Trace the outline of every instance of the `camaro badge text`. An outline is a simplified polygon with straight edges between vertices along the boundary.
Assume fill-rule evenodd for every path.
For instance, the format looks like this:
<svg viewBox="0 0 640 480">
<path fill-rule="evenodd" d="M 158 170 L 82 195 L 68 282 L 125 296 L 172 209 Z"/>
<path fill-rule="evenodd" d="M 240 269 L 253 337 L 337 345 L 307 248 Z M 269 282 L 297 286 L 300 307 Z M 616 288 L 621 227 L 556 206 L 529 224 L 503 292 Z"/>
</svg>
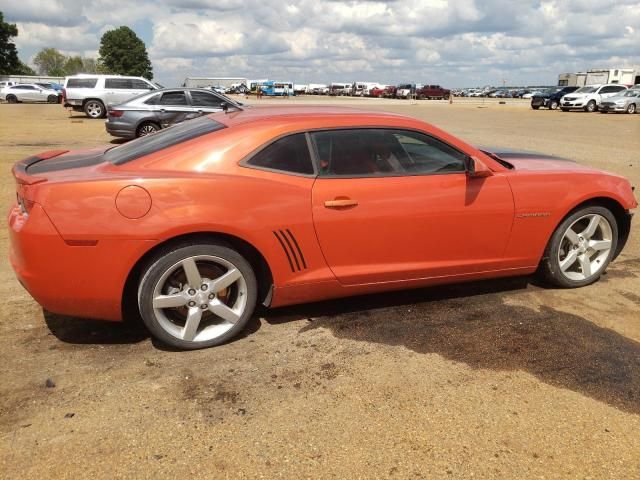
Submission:
<svg viewBox="0 0 640 480">
<path fill-rule="evenodd" d="M 540 217 L 545 217 L 550 216 L 550 212 L 533 212 L 529 213 L 520 213 L 516 215 L 516 218 Z"/>
</svg>

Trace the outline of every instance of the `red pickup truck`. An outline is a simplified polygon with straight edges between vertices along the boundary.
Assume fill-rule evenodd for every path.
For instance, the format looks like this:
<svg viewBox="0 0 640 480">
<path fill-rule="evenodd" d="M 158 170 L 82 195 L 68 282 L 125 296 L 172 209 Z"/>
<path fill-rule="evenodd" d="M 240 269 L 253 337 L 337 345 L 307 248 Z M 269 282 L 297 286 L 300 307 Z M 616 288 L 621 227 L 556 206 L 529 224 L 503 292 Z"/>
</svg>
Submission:
<svg viewBox="0 0 640 480">
<path fill-rule="evenodd" d="M 450 95 L 450 90 L 445 89 L 438 85 L 425 85 L 420 88 L 417 88 L 415 93 L 418 99 L 449 99 Z"/>
</svg>

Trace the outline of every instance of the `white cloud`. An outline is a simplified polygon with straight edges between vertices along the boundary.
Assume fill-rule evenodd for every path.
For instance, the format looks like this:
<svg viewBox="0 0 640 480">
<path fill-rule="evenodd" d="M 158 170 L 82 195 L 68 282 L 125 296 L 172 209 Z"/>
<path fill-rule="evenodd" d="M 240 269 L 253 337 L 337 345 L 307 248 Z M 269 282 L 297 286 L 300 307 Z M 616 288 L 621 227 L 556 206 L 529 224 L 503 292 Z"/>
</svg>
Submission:
<svg viewBox="0 0 640 480">
<path fill-rule="evenodd" d="M 393 83 L 410 80 L 451 85 L 501 84 L 503 79 L 512 84 L 554 84 L 558 73 L 598 67 L 640 65 L 640 0 L 435 0 L 399 0 L 386 2 L 373 0 L 302 0 L 277 3 L 254 0 L 125 0 L 20 0 L 0 0 L 0 7 L 8 21 L 19 22 L 20 33 L 16 42 L 24 59 L 29 58 L 40 48 L 53 47 L 72 52 L 96 51 L 102 31 L 121 25 L 131 26 L 146 41 L 156 78 L 167 84 L 180 84 L 186 75 L 212 75 L 287 78 L 297 81 L 368 80 Z"/>
</svg>

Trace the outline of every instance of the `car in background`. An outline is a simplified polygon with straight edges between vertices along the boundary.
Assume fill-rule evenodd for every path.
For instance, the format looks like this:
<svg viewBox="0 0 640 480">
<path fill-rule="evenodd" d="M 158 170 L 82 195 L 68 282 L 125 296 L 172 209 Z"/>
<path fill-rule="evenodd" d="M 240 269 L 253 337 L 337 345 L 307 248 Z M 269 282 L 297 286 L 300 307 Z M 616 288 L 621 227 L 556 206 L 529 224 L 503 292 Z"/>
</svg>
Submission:
<svg viewBox="0 0 640 480">
<path fill-rule="evenodd" d="M 17 84 L 17 82 L 11 81 L 4 81 L 0 82 L 0 93 L 6 88 L 13 86 Z"/>
<path fill-rule="evenodd" d="M 197 349 L 225 343 L 244 330 L 258 304 L 271 307 L 449 283 L 538 273 L 549 283 L 562 288 L 577 288 L 595 283 L 624 248 L 631 226 L 631 211 L 638 206 L 628 179 L 556 157 L 498 149 L 479 149 L 427 123 L 405 116 L 330 107 L 264 107 L 204 116 L 125 144 L 79 151 L 57 150 L 28 156 L 13 167 L 17 195 L 8 216 L 11 264 L 24 288 L 50 313 L 116 321 L 139 316 L 153 337 L 178 349 Z"/>
<path fill-rule="evenodd" d="M 574 92 L 581 87 L 576 86 L 568 86 L 564 87 L 556 87 L 539 93 L 531 97 L 531 105 L 532 109 L 537 109 L 544 107 L 552 110 L 556 110 L 560 104 L 560 99 L 565 95 Z"/>
<path fill-rule="evenodd" d="M 60 94 L 55 90 L 41 87 L 35 84 L 19 84 L 6 87 L 2 90 L 2 99 L 10 103 L 37 102 L 56 103 L 60 103 Z"/>
<path fill-rule="evenodd" d="M 402 99 L 407 99 L 412 97 L 417 87 L 415 84 L 401 84 L 396 87 L 395 97 Z"/>
<path fill-rule="evenodd" d="M 443 99 L 448 100 L 451 94 L 451 91 L 443 88 L 439 85 L 424 85 L 415 89 L 415 94 L 418 99 Z"/>
<path fill-rule="evenodd" d="M 618 84 L 595 84 L 585 86 L 580 88 L 574 92 L 562 97 L 560 103 L 561 110 L 565 112 L 574 109 L 581 109 L 587 112 L 593 112 L 597 111 L 599 106 L 604 99 L 615 95 L 628 88 L 626 86 Z"/>
<path fill-rule="evenodd" d="M 640 89 L 632 88 L 607 98 L 600 103 L 599 110 L 601 113 L 616 112 L 622 112 L 631 114 L 637 113 L 640 107 Z"/>
<path fill-rule="evenodd" d="M 224 108 L 238 108 L 241 104 L 232 100 L 224 95 L 210 89 L 194 88 L 175 88 L 148 92 L 121 104 L 108 107 L 108 113 L 105 125 L 107 132 L 113 136 L 129 139 L 140 137 L 155 133 L 164 128 L 204 115 L 223 111 Z"/>
<path fill-rule="evenodd" d="M 162 88 L 142 77 L 138 77 L 111 75 L 82 75 L 65 77 L 63 93 L 63 106 L 71 108 L 75 111 L 84 112 L 87 117 L 96 119 L 105 117 L 109 105 L 119 104 L 148 91 Z"/>
</svg>

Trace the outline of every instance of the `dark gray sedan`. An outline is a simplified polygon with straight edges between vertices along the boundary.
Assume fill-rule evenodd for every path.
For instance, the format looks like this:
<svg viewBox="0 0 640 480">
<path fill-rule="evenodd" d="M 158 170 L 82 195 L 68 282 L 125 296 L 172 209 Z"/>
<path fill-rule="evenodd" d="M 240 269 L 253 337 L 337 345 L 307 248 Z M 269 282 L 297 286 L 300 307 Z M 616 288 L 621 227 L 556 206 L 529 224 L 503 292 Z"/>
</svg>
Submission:
<svg viewBox="0 0 640 480">
<path fill-rule="evenodd" d="M 190 88 L 155 90 L 138 96 L 124 103 L 109 107 L 106 123 L 106 131 L 113 136 L 130 139 L 154 133 L 159 130 L 181 122 L 211 113 L 223 111 L 223 105 L 233 108 L 240 104 L 221 94 L 205 89 Z"/>
</svg>

